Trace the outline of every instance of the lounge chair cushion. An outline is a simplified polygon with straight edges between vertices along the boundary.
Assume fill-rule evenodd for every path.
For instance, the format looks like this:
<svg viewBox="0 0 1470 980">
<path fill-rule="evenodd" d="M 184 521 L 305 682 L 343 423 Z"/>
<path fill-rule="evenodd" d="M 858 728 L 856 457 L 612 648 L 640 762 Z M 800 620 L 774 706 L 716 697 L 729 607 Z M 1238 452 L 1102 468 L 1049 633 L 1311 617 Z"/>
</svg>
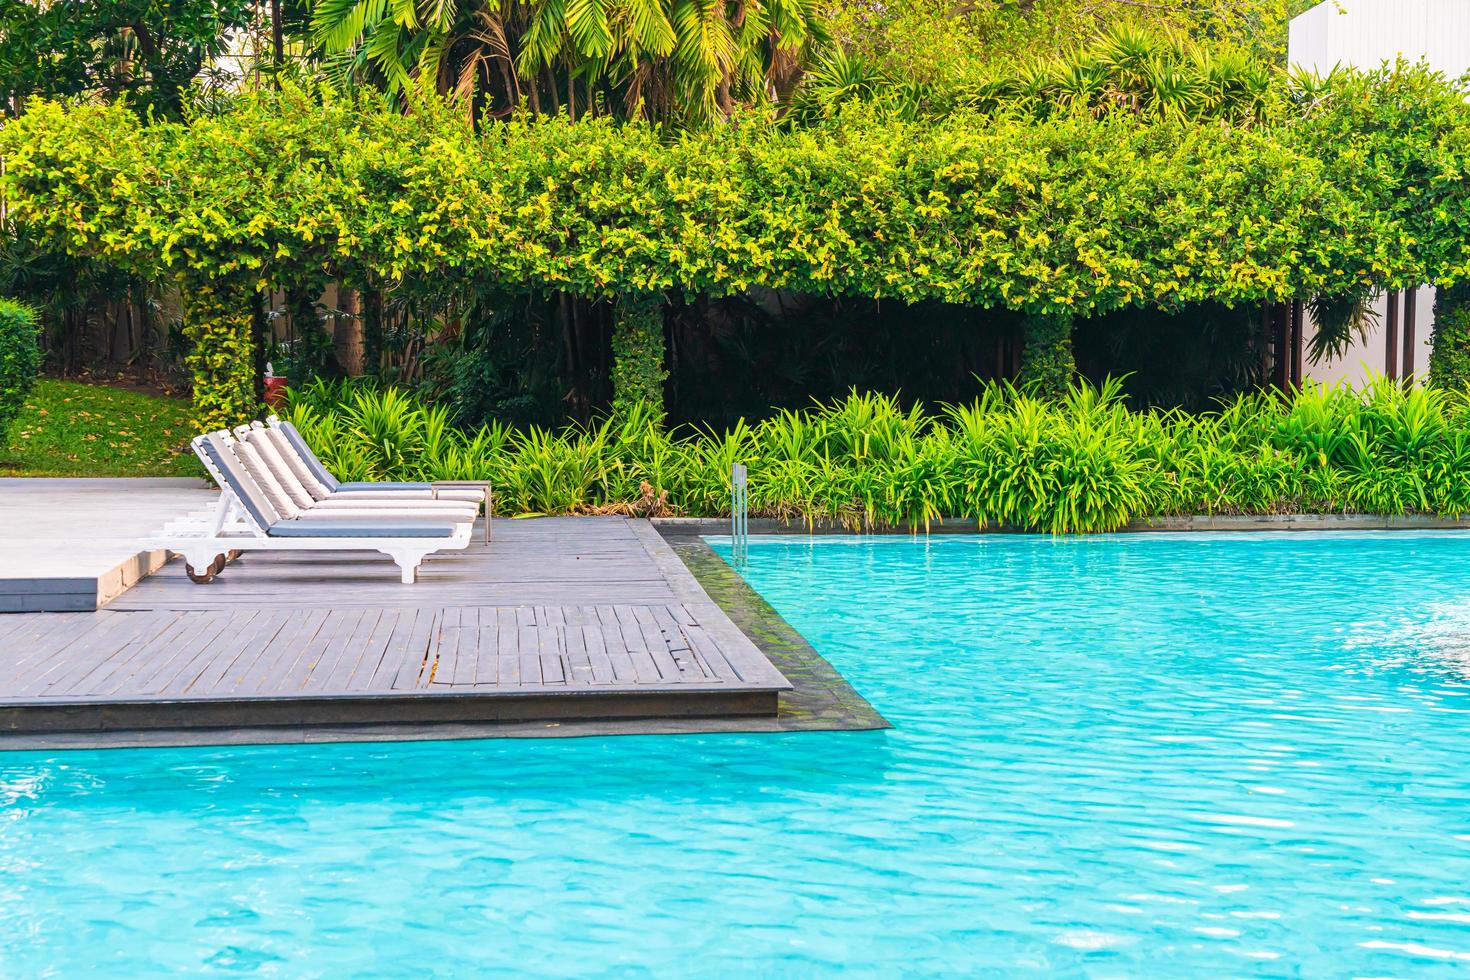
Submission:
<svg viewBox="0 0 1470 980">
<path fill-rule="evenodd" d="M 255 427 L 248 430 L 244 441 L 254 447 L 279 484 L 297 507 L 303 509 L 311 508 L 317 500 L 301 482 L 300 478 L 282 455 L 275 442 L 264 428 Z"/>
<path fill-rule="evenodd" d="M 282 519 L 290 519 L 300 515 L 302 508 L 293 502 L 290 496 L 282 486 L 263 459 L 256 447 L 248 443 L 236 441 L 230 448 Z"/>
<path fill-rule="evenodd" d="M 418 500 L 436 499 L 440 501 L 453 501 L 473 504 L 478 506 L 484 502 L 484 494 L 481 490 L 460 488 L 443 488 L 436 493 L 431 490 L 387 490 L 369 489 L 339 490 L 333 497 L 358 499 L 405 500 L 409 499 Z"/>
<path fill-rule="evenodd" d="M 267 437 L 277 449 L 284 462 L 289 466 L 303 488 L 316 500 L 321 500 L 330 495 L 331 489 L 316 477 L 284 430 L 276 427 L 268 427 L 263 430 Z"/>
<path fill-rule="evenodd" d="M 389 491 L 412 490 L 428 491 L 432 490 L 432 484 L 424 482 L 350 482 L 346 483 L 339 483 L 336 489 L 338 492 L 358 490 L 382 490 Z"/>
<path fill-rule="evenodd" d="M 478 509 L 474 503 L 423 498 L 391 499 L 377 499 L 369 498 L 345 499 L 334 496 L 316 505 L 311 512 L 338 513 L 346 511 L 362 511 L 393 515 L 408 511 L 420 511 L 432 513 L 442 519 L 472 521 L 478 516 Z"/>
<path fill-rule="evenodd" d="M 259 529 L 263 531 L 272 524 L 282 519 L 258 485 L 251 477 L 221 433 L 211 433 L 200 438 L 196 444 L 200 446 L 229 489 Z"/>
<path fill-rule="evenodd" d="M 298 521 L 291 520 L 278 522 L 268 529 L 268 536 L 286 538 L 449 538 L 456 533 L 456 524 L 446 522 L 406 522 L 345 519 L 339 522 L 320 520 Z"/>
<path fill-rule="evenodd" d="M 371 507 L 355 508 L 328 508 L 320 506 L 300 513 L 292 520 L 336 523 L 356 521 L 379 522 L 472 523 L 476 515 L 426 507 L 409 508 L 376 509 Z"/>
<path fill-rule="evenodd" d="M 336 490 L 339 482 L 334 476 L 327 471 L 307 444 L 297 428 L 288 420 L 279 420 L 274 428 L 281 433 L 295 451 L 295 453 L 316 480 L 329 492 Z"/>
</svg>

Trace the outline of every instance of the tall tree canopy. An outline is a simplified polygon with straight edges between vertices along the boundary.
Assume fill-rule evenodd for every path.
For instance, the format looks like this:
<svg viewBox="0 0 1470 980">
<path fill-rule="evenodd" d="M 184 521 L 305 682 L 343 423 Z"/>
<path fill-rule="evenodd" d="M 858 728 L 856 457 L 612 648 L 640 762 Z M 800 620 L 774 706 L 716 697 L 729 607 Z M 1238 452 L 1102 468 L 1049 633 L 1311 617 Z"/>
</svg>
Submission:
<svg viewBox="0 0 1470 980">
<path fill-rule="evenodd" d="M 737 103 L 764 103 L 778 98 L 794 84 L 799 67 L 829 40 L 818 0 L 422 0 L 318 0 L 314 18 L 317 40 L 328 53 L 339 74 L 379 82 L 390 91 L 402 91 L 415 76 L 438 89 L 472 95 L 479 113 L 503 114 L 522 106 L 541 112 L 567 110 L 574 119 L 590 112 L 694 124 L 729 114 Z"/>
<path fill-rule="evenodd" d="M 229 68 L 219 61 L 229 50 L 232 32 L 248 24 L 259 6 L 251 0 L 0 0 L 0 88 L 10 115 L 18 114 L 31 96 L 64 97 L 87 96 L 108 100 L 127 99 L 140 109 L 176 119 L 182 113 L 187 90 L 199 79 L 219 80 L 229 76 Z"/>
</svg>

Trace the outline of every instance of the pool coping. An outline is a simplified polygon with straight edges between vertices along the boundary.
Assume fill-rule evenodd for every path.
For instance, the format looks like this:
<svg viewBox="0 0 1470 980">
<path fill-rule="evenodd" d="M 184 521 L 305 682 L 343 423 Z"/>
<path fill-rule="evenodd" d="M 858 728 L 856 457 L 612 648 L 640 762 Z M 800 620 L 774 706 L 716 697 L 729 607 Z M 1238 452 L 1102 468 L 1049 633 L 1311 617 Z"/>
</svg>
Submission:
<svg viewBox="0 0 1470 980">
<path fill-rule="evenodd" d="M 1455 518 L 1430 515 L 1394 515 L 1309 513 L 1305 514 L 1239 515 L 1194 515 L 1162 516 L 1132 521 L 1115 533 L 1266 532 L 1298 531 L 1307 532 L 1372 530 L 1383 531 L 1470 530 L 1470 517 Z M 935 520 L 928 528 L 913 529 L 903 525 L 857 529 L 828 520 L 809 524 L 769 518 L 750 518 L 747 531 L 753 536 L 908 535 L 925 533 L 939 535 L 1014 534 L 1042 534 L 1046 533 L 1009 525 L 981 524 L 974 519 L 945 518 Z M 730 518 L 661 517 L 650 521 L 669 540 L 705 535 L 717 536 L 730 534 Z"/>
</svg>

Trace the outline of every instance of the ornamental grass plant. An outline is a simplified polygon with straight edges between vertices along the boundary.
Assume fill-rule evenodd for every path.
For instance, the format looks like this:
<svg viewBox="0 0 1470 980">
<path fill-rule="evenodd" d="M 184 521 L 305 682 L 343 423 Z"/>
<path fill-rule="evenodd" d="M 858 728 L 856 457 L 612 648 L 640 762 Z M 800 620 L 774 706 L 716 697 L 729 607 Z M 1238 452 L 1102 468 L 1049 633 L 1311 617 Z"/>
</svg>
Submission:
<svg viewBox="0 0 1470 980">
<path fill-rule="evenodd" d="M 920 531 L 949 518 L 1057 534 L 1113 531 L 1142 518 L 1194 514 L 1272 514 L 1307 512 L 1459 515 L 1470 511 L 1470 398 L 1467 393 L 1377 380 L 1363 389 L 1309 385 L 1284 397 L 1266 392 L 1240 396 L 1202 414 L 1127 407 L 1116 379 L 1097 385 L 1077 384 L 1060 400 L 1045 400 L 1009 385 L 987 385 L 971 403 L 926 408 L 885 394 L 853 391 L 845 398 L 723 429 L 665 425 L 660 413 L 640 403 L 590 426 L 514 429 L 496 424 L 465 432 L 450 426 L 444 409 L 424 404 L 401 389 L 317 383 L 293 394 L 288 414 L 326 464 L 344 479 L 490 479 L 501 515 L 613 513 L 716 517 L 729 514 L 729 466 L 739 460 L 749 466 L 751 513 L 798 523 L 836 523 L 854 530 L 902 527 Z"/>
</svg>

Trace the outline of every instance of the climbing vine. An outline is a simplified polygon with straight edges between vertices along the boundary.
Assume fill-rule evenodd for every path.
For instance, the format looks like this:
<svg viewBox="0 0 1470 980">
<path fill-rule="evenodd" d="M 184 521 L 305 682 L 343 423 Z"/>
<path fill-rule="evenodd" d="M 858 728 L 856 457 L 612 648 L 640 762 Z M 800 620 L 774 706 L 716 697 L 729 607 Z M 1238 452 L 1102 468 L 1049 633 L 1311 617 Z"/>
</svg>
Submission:
<svg viewBox="0 0 1470 980">
<path fill-rule="evenodd" d="M 620 297 L 615 311 L 612 338 L 614 411 L 625 416 L 640 403 L 656 406 L 661 413 L 663 405 L 663 385 L 667 375 L 664 365 L 665 345 L 662 297 L 653 294 L 629 293 Z"/>
<path fill-rule="evenodd" d="M 1043 397 L 1056 398 L 1065 395 L 1076 371 L 1072 339 L 1073 319 L 1066 314 L 1030 315 L 1024 322 L 1024 342 L 1019 380 L 1020 386 L 1033 388 L 1035 394 Z"/>
<path fill-rule="evenodd" d="M 1470 281 L 1439 289 L 1436 299 L 1434 313 L 1434 326 L 1430 364 L 1430 379 L 1433 383 L 1446 388 L 1464 389 L 1470 386 Z"/>
<path fill-rule="evenodd" d="M 185 360 L 193 385 L 196 424 L 202 432 L 234 425 L 249 419 L 257 410 L 249 293 L 222 283 L 209 284 L 194 282 L 185 285 L 184 333 L 187 343 Z"/>
</svg>

